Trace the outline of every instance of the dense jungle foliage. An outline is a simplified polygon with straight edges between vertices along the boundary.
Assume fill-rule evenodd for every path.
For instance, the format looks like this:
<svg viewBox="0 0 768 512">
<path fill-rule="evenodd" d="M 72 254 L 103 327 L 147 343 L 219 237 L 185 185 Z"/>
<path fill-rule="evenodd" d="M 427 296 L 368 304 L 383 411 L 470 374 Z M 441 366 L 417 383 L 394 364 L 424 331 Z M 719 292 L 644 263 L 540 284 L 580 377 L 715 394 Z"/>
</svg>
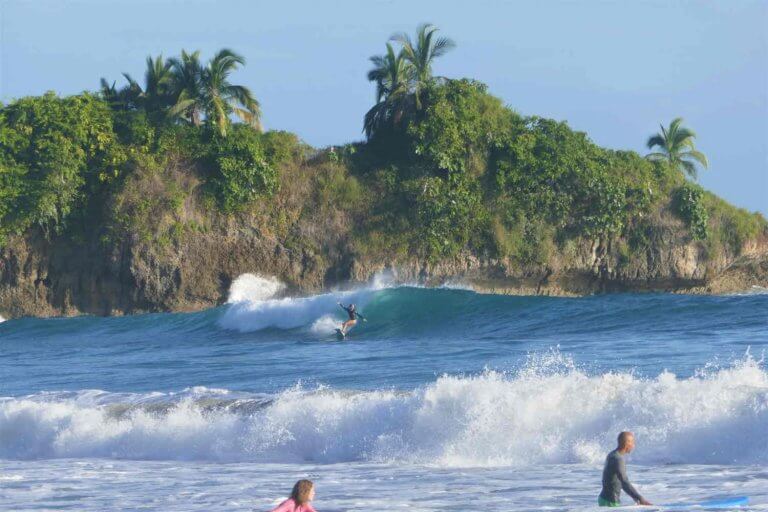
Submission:
<svg viewBox="0 0 768 512">
<path fill-rule="evenodd" d="M 578 238 L 623 239 L 628 253 L 645 248 L 649 229 L 665 212 L 677 217 L 695 239 L 714 252 L 726 248 L 737 253 L 745 241 L 766 230 L 766 219 L 727 204 L 694 183 L 695 161 L 706 167 L 706 158 L 692 147 L 694 134 L 675 121 L 647 144 L 661 150 L 645 157 L 631 151 L 617 151 L 599 147 L 563 122 L 519 115 L 475 80 L 432 77 L 431 62 L 454 45 L 428 25 L 420 27 L 413 42 L 406 34 L 393 37 L 400 53 L 389 43 L 386 55 L 373 57 L 374 68 L 368 76 L 377 86 L 377 102 L 364 118 L 365 142 L 316 150 L 303 143 L 296 135 L 277 131 L 262 132 L 259 125 L 260 107 L 247 88 L 229 83 L 227 75 L 245 60 L 227 49 L 203 66 L 196 52 L 166 61 L 149 58 L 144 88 L 127 75 L 128 85 L 120 90 L 103 79 L 101 92 L 60 97 L 53 93 L 20 99 L 0 108 L 0 246 L 10 236 L 37 229 L 49 236 L 98 236 L 106 244 L 129 232 L 152 238 L 152 225 L 167 211 L 182 209 L 191 196 L 211 216 L 236 217 L 254 210 L 267 211 L 277 233 L 289 233 L 291 220 L 303 214 L 344 213 L 352 224 L 356 250 L 361 254 L 410 255 L 434 259 L 451 257 L 463 250 L 492 257 L 511 257 L 523 263 L 540 263 Z M 306 212 L 291 212 L 280 197 L 308 184 L 316 191 Z M 179 184 L 193 179 L 194 187 Z M 232 124 L 233 115 L 244 121 Z"/>
</svg>

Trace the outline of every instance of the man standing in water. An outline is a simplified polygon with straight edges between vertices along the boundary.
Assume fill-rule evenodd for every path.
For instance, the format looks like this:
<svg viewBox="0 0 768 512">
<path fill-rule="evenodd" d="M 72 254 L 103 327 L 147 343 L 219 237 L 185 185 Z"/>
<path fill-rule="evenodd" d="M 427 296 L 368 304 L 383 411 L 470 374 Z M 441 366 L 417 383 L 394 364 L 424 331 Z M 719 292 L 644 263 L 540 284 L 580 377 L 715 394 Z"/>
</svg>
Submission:
<svg viewBox="0 0 768 512">
<path fill-rule="evenodd" d="M 626 468 L 624 456 L 632 451 L 635 445 L 634 436 L 631 432 L 626 431 L 619 433 L 618 440 L 618 448 L 609 453 L 606 459 L 602 477 L 602 490 L 599 496 L 598 501 L 599 506 L 616 507 L 620 506 L 620 495 L 622 488 L 638 505 L 651 505 L 651 503 L 644 499 L 629 481 L 626 472 Z"/>
<path fill-rule="evenodd" d="M 342 324 L 340 331 L 342 335 L 346 335 L 349 330 L 357 323 L 357 317 L 359 317 L 365 321 L 365 317 L 361 314 L 357 312 L 355 304 L 350 304 L 349 306 L 345 306 L 339 302 L 338 305 L 348 313 L 349 319 Z"/>
</svg>

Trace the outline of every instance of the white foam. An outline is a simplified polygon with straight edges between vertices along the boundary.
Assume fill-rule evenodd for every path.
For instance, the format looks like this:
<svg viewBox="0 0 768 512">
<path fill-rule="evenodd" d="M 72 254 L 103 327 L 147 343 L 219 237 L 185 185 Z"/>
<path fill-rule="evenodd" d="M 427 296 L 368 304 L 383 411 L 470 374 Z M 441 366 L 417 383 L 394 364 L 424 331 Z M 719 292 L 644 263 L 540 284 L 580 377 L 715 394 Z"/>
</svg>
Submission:
<svg viewBox="0 0 768 512">
<path fill-rule="evenodd" d="M 279 281 L 246 274 L 240 277 L 234 282 L 230 293 L 229 306 L 218 322 L 222 327 L 243 332 L 250 332 L 270 328 L 288 329 L 308 326 L 313 330 L 323 331 L 330 324 L 329 319 L 333 318 L 333 313 L 343 313 L 337 304 L 339 301 L 356 303 L 360 307 L 364 306 L 376 291 L 388 286 L 385 281 L 375 281 L 372 286 L 350 291 L 327 293 L 304 297 L 271 298 L 283 289 L 278 287 Z"/>
<path fill-rule="evenodd" d="M 475 291 L 471 284 L 465 282 L 453 280 L 449 280 L 442 284 L 439 288 L 445 289 L 452 290 Z"/>
<path fill-rule="evenodd" d="M 768 295 L 768 288 L 762 286 L 756 285 L 752 285 L 750 288 L 741 292 L 726 294 L 726 296 L 742 296 L 763 295 Z"/>
<path fill-rule="evenodd" d="M 0 317 L 0 323 L 5 322 L 6 320 L 1 314 Z"/>
<path fill-rule="evenodd" d="M 139 404 L 171 400 L 168 408 L 133 408 L 116 415 L 108 398 L 91 391 L 73 395 L 40 395 L 0 400 L 0 458 L 107 457 L 137 459 L 191 459 L 240 461 L 329 463 L 363 461 L 485 467 L 550 463 L 599 463 L 614 444 L 617 431 L 634 430 L 639 444 L 632 459 L 647 463 L 767 464 L 768 456 L 768 375 L 759 363 L 748 358 L 733 367 L 681 379 L 668 372 L 649 380 L 622 372 L 589 376 L 575 369 L 560 371 L 524 371 L 512 376 L 493 372 L 471 377 L 446 376 L 410 392 L 387 390 L 362 392 L 322 389 L 318 390 L 290 389 L 258 408 L 245 411 L 229 407 L 205 408 L 205 399 L 227 394 L 220 390 L 193 388 L 179 395 L 126 396 L 115 393 L 113 401 Z"/>
<path fill-rule="evenodd" d="M 600 488 L 601 465 L 539 465 L 528 468 L 436 469 L 428 466 L 348 463 L 334 465 L 245 463 L 221 465 L 202 462 L 61 459 L 45 461 L 2 461 L 3 473 L 0 477 L 0 510 L 51 511 L 53 504 L 66 504 L 71 510 L 161 510 L 165 512 L 233 512 L 271 510 L 284 500 L 297 478 L 311 478 L 318 488 L 314 507 L 323 511 L 371 510 L 382 511 L 434 512 L 442 511 L 525 512 L 555 511 L 562 512 L 602 512 L 595 500 Z M 749 511 L 768 510 L 768 488 L 765 484 L 765 468 L 760 466 L 665 465 L 653 466 L 630 464 L 628 468 L 632 480 L 642 493 L 655 503 L 694 502 L 729 495 L 749 495 Z M 641 510 L 625 504 L 625 510 Z"/>
<path fill-rule="evenodd" d="M 235 303 L 251 301 L 260 301 L 270 299 L 285 289 L 285 285 L 277 279 L 273 277 L 265 277 L 258 275 L 246 273 L 239 276 L 231 283 L 227 303 Z"/>
<path fill-rule="evenodd" d="M 329 293 L 307 297 L 288 298 L 239 302 L 230 305 L 219 321 L 222 327 L 243 332 L 250 332 L 272 327 L 283 329 L 288 329 L 311 325 L 316 321 L 330 312 L 340 311 L 337 301 L 354 302 L 360 306 L 364 306 L 372 292 L 369 288 L 359 291 L 338 293 L 334 294 Z"/>
<path fill-rule="evenodd" d="M 311 331 L 316 334 L 330 334 L 334 333 L 336 329 L 340 327 L 341 323 L 337 318 L 332 315 L 323 315 L 314 322 L 311 327 Z"/>
</svg>

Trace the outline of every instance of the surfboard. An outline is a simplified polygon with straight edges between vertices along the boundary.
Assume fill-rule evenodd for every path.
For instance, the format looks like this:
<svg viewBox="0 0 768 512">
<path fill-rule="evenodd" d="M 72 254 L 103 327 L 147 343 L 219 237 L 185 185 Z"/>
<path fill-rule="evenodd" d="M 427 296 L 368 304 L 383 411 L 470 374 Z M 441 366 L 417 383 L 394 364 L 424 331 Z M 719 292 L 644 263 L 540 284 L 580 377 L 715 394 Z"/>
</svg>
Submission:
<svg viewBox="0 0 768 512">
<path fill-rule="evenodd" d="M 745 496 L 740 496 L 699 502 L 685 503 L 677 503 L 666 505 L 661 505 L 661 510 L 678 510 L 699 509 L 703 509 L 707 510 L 712 509 L 730 509 L 734 507 L 738 507 L 748 505 L 749 499 Z"/>
<path fill-rule="evenodd" d="M 337 337 L 340 340 L 344 340 L 346 336 L 341 330 L 342 329 L 336 328 L 338 329 L 335 329 Z"/>
</svg>

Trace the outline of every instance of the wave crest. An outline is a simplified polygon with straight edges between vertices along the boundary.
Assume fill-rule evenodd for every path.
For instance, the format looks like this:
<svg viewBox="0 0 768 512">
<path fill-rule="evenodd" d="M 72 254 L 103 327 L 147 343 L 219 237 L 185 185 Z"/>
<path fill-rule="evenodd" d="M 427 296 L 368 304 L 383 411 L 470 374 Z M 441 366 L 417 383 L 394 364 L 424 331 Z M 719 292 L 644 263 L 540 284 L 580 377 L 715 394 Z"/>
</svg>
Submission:
<svg viewBox="0 0 768 512">
<path fill-rule="evenodd" d="M 377 283 L 373 287 L 352 291 L 322 294 L 304 297 L 295 297 L 273 298 L 286 287 L 274 278 L 266 278 L 245 273 L 235 280 L 230 290 L 227 309 L 219 320 L 219 325 L 224 328 L 243 332 L 252 332 L 269 328 L 290 329 L 308 326 L 332 313 L 340 311 L 336 303 L 341 299 L 363 306 L 367 303 L 372 294 L 380 288 Z M 327 320 L 316 325 L 313 329 L 327 331 L 329 323 Z M 329 332 L 333 332 L 332 327 Z"/>
<path fill-rule="evenodd" d="M 670 463 L 766 464 L 768 456 L 768 375 L 759 363 L 749 358 L 731 368 L 714 370 L 683 380 L 668 372 L 649 380 L 625 373 L 609 373 L 591 377 L 575 369 L 558 372 L 523 371 L 512 376 L 490 371 L 474 377 L 444 376 L 426 386 L 407 392 L 388 390 L 361 392 L 322 388 L 309 390 L 297 387 L 274 396 L 258 395 L 194 388 L 184 393 L 136 395 L 83 392 L 70 396 L 43 394 L 0 400 L 0 458 L 104 457 L 139 459 L 185 459 L 329 463 L 355 461 L 382 461 L 459 466 L 491 466 L 546 463 L 599 463 L 614 444 L 616 432 L 629 429 L 637 433 L 638 447 L 633 456 L 639 462 Z"/>
</svg>

